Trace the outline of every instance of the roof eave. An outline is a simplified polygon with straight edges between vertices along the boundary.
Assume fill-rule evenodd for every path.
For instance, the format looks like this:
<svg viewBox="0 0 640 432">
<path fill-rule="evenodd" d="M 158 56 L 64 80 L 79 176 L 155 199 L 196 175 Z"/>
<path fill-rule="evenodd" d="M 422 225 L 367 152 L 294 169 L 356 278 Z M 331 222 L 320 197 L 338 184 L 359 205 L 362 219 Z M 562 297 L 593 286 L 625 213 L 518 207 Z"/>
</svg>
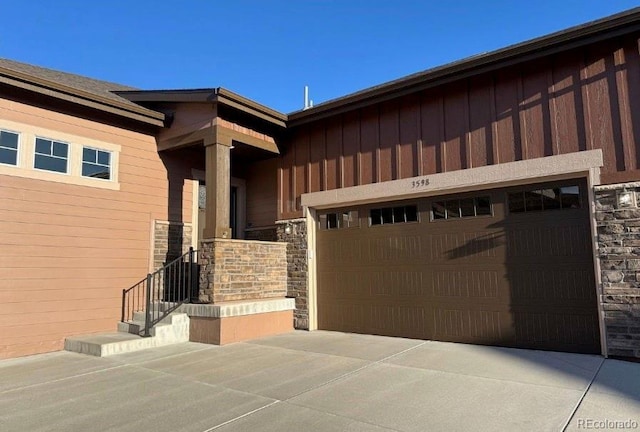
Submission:
<svg viewBox="0 0 640 432">
<path fill-rule="evenodd" d="M 238 94 L 223 88 L 217 88 L 217 102 L 240 110 L 260 118 L 285 129 L 288 116 L 273 109 L 244 97 Z"/>
<path fill-rule="evenodd" d="M 590 23 L 568 29 L 485 54 L 475 56 L 431 69 L 323 103 L 311 108 L 290 113 L 288 126 L 296 126 L 376 103 L 383 102 L 407 94 L 423 90 L 454 81 L 551 54 L 568 50 L 603 40 L 640 30 L 640 7 L 632 10 Z"/>
<path fill-rule="evenodd" d="M 279 112 L 224 88 L 219 88 L 192 89 L 156 90 L 128 90 L 114 92 L 117 94 L 133 102 L 180 103 L 216 103 L 228 106 L 264 120 L 283 128 L 286 127 L 287 115 Z"/>
<path fill-rule="evenodd" d="M 134 103 L 144 102 L 167 103 L 196 102 L 211 102 L 215 99 L 216 92 L 216 88 L 205 88 L 203 89 L 173 89 L 151 90 L 130 90 L 114 91 L 114 93 Z"/>
<path fill-rule="evenodd" d="M 0 82 L 40 94 L 67 101 L 138 121 L 156 126 L 163 126 L 165 117 L 164 114 L 156 111 L 150 110 L 141 106 L 132 106 L 98 95 L 51 81 L 43 79 L 7 68 L 0 67 Z"/>
</svg>

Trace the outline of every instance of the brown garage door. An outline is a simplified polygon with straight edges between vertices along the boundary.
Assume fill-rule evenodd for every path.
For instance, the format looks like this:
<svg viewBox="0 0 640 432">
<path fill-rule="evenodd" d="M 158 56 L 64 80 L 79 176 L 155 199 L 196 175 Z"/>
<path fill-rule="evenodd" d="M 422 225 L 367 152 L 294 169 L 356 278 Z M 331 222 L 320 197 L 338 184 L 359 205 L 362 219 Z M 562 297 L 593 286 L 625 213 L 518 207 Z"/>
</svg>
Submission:
<svg viewBox="0 0 640 432">
<path fill-rule="evenodd" d="M 600 353 L 596 298 L 585 182 L 576 180 L 466 194 L 319 212 L 319 228 L 317 232 L 318 325 L 320 329 L 481 344 L 590 353 Z"/>
</svg>

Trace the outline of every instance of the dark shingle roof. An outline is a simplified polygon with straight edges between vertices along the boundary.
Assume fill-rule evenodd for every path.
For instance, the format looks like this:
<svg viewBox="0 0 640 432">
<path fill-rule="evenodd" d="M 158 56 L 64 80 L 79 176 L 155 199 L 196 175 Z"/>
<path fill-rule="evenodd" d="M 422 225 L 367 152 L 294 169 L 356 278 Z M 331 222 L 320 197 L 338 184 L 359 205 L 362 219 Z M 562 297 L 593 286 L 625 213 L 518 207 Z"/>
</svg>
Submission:
<svg viewBox="0 0 640 432">
<path fill-rule="evenodd" d="M 115 83 L 90 78 L 83 76 L 59 71 L 16 61 L 2 58 L 0 58 L 0 68 L 5 68 L 17 72 L 29 75 L 37 78 L 66 86 L 74 89 L 79 90 L 112 100 L 121 104 L 125 104 L 134 107 L 140 106 L 112 92 L 115 91 L 134 90 L 136 88 Z"/>
</svg>

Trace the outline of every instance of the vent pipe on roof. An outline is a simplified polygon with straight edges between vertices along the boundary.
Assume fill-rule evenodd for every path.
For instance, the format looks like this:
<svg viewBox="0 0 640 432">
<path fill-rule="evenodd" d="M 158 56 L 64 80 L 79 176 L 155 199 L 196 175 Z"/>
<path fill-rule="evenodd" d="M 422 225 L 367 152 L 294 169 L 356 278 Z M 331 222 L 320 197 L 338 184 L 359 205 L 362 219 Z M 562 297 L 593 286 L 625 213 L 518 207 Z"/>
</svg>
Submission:
<svg viewBox="0 0 640 432">
<path fill-rule="evenodd" d="M 305 85 L 304 88 L 304 105 L 303 110 L 313 107 L 313 101 L 309 99 L 309 87 Z"/>
</svg>

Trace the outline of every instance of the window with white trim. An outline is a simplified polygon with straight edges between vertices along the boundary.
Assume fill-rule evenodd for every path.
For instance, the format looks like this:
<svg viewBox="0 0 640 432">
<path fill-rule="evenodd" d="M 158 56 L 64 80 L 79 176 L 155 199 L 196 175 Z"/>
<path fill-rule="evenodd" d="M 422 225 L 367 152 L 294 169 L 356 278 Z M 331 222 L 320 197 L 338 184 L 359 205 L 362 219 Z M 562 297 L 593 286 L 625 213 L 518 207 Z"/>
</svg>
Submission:
<svg viewBox="0 0 640 432">
<path fill-rule="evenodd" d="M 68 173 L 69 145 L 66 143 L 37 137 L 35 141 L 34 168 L 42 170 L 63 173 Z"/>
<path fill-rule="evenodd" d="M 16 166 L 18 165 L 18 157 L 19 135 L 18 133 L 0 130 L 0 164 L 4 164 Z"/>
<path fill-rule="evenodd" d="M 111 152 L 84 146 L 82 154 L 82 168 L 81 172 L 82 176 L 100 179 L 109 180 L 111 179 Z"/>
</svg>

